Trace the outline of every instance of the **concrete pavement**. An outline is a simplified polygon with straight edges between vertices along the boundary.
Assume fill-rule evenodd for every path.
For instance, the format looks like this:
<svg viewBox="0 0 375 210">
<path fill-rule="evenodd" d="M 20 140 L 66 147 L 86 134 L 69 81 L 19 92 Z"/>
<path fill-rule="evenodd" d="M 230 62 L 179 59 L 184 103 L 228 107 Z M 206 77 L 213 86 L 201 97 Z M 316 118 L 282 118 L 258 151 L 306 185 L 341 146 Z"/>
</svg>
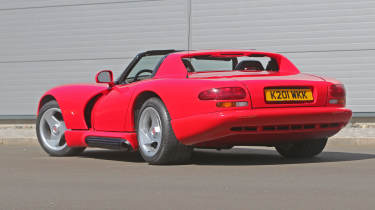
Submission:
<svg viewBox="0 0 375 210">
<path fill-rule="evenodd" d="M 300 160 L 290 160 L 282 158 L 272 148 L 248 148 L 243 147 L 225 151 L 200 150 L 195 152 L 192 163 L 187 165 L 171 166 L 151 166 L 144 163 L 137 153 L 127 153 L 95 149 L 88 150 L 79 157 L 48 157 L 37 144 L 20 144 L 18 145 L 0 145 L 0 209 L 150 209 L 315 209 L 373 209 L 375 205 L 375 146 L 371 145 L 364 146 L 328 145 L 324 153 L 314 159 Z"/>
</svg>

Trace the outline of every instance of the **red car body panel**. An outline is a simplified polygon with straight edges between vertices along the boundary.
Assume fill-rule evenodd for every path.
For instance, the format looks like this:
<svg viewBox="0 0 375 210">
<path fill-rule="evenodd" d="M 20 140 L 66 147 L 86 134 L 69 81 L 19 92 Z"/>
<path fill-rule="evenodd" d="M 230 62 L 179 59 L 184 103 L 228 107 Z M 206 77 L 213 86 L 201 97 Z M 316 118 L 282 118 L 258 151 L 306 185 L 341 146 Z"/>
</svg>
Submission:
<svg viewBox="0 0 375 210">
<path fill-rule="evenodd" d="M 39 103 L 38 113 L 42 105 L 41 104 L 42 100 L 47 96 L 51 96 L 55 98 L 60 107 L 62 111 L 63 116 L 67 129 L 89 129 L 85 121 L 84 110 L 87 104 L 92 98 L 101 93 L 107 91 L 107 85 L 101 84 L 78 84 L 76 85 L 67 85 L 54 88 L 45 93 L 41 100 Z"/>
<path fill-rule="evenodd" d="M 92 120 L 92 124 L 94 129 L 98 131 L 112 131 L 117 132 L 126 131 L 134 131 L 134 129 L 128 130 L 126 128 L 127 121 L 128 117 L 128 111 L 127 107 L 129 106 L 134 90 L 131 85 L 127 86 L 119 86 L 114 87 L 109 91 L 104 94 L 103 93 L 103 97 L 99 98 L 93 109 Z"/>
<path fill-rule="evenodd" d="M 232 145 L 247 145 L 275 143 L 286 140 L 284 138 L 280 138 L 279 134 L 288 134 L 298 136 L 303 136 L 308 139 L 327 137 L 331 136 L 338 132 L 351 119 L 351 111 L 345 108 L 321 107 L 301 107 L 297 108 L 276 108 L 247 110 L 225 111 L 193 116 L 181 119 L 172 120 L 172 125 L 178 139 L 188 145 L 201 144 L 205 142 L 212 145 L 212 141 L 223 139 L 231 139 Z M 223 144 L 219 140 L 218 145 Z M 242 128 L 240 130 L 231 128 Z M 200 126 L 196 126 L 198 121 Z"/>
<path fill-rule="evenodd" d="M 196 51 L 172 53 L 165 57 L 153 78 L 127 84 L 110 87 L 102 84 L 72 85 L 62 86 L 49 91 L 42 97 L 41 104 L 46 96 L 53 96 L 61 108 L 64 120 L 68 129 L 65 133 L 67 144 L 72 147 L 78 147 L 87 146 L 84 139 L 89 136 L 96 136 L 120 138 L 126 139 L 136 151 L 138 146 L 135 130 L 134 110 L 137 98 L 145 92 L 150 92 L 158 96 L 166 107 L 170 116 L 173 130 L 176 136 L 183 144 L 208 147 L 227 147 L 237 145 L 267 145 L 288 140 L 300 140 L 304 138 L 320 138 L 332 136 L 340 130 L 351 119 L 351 111 L 341 106 L 328 105 L 329 95 L 329 86 L 340 82 L 308 74 L 302 74 L 290 61 L 280 54 L 250 51 L 218 50 L 214 51 Z M 182 58 L 206 55 L 221 57 L 240 56 L 255 55 L 267 55 L 277 60 L 280 70 L 276 72 L 264 71 L 225 71 L 189 73 L 183 63 Z M 240 87 L 247 91 L 246 98 L 240 100 L 248 102 L 248 106 L 231 108 L 221 108 L 216 106 L 217 100 L 201 100 L 197 97 L 202 91 L 221 87 Z M 264 96 L 264 89 L 270 87 L 310 87 L 313 92 L 314 100 L 306 103 L 266 103 Z M 89 119 L 85 116 L 85 112 L 89 112 Z M 92 109 L 87 109 L 92 102 Z"/>
</svg>

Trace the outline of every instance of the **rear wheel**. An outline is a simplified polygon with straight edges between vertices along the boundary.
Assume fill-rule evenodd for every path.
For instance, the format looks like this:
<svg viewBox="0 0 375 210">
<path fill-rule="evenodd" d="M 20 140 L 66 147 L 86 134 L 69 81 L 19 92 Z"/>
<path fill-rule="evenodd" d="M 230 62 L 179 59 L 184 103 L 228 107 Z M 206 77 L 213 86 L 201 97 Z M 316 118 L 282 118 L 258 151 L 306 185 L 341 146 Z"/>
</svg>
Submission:
<svg viewBox="0 0 375 210">
<path fill-rule="evenodd" d="M 147 100 L 142 106 L 138 115 L 137 126 L 137 135 L 140 153 L 146 162 L 153 164 L 177 164 L 186 162 L 191 159 L 192 151 L 192 147 L 184 145 L 178 141 L 171 126 L 169 113 L 160 99 L 154 97 Z"/>
<path fill-rule="evenodd" d="M 49 155 L 54 156 L 67 156 L 76 155 L 82 152 L 86 148 L 71 148 L 67 145 L 64 134 L 66 130 L 65 123 L 63 119 L 61 110 L 58 105 L 56 101 L 50 101 L 42 106 L 39 113 L 37 120 L 36 129 L 38 140 L 41 146 Z"/>
<path fill-rule="evenodd" d="M 327 138 L 322 139 L 312 140 L 307 141 L 292 143 L 283 144 L 275 146 L 275 147 L 279 154 L 285 157 L 290 158 L 308 158 L 313 157 L 321 153 L 325 147 L 325 146 L 327 142 Z"/>
</svg>

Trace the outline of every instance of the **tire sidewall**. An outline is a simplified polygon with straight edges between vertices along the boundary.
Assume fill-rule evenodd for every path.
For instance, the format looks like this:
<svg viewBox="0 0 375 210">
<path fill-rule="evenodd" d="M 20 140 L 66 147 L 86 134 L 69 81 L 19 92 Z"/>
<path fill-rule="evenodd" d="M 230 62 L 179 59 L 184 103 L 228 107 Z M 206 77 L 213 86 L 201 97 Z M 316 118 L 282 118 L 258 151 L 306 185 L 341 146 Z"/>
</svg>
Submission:
<svg viewBox="0 0 375 210">
<path fill-rule="evenodd" d="M 276 146 L 276 150 L 283 156 L 289 158 L 310 158 L 315 156 L 319 154 L 323 151 L 325 147 L 327 142 L 327 137 L 322 139 L 306 140 L 301 142 L 286 144 L 288 145 L 282 145 Z"/>
</svg>

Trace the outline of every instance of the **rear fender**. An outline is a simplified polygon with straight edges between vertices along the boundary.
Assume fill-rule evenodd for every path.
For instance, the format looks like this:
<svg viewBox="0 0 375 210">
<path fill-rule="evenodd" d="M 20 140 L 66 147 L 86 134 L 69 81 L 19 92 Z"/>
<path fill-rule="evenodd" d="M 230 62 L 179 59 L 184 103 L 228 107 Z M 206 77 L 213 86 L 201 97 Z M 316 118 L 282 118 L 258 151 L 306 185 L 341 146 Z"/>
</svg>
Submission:
<svg viewBox="0 0 375 210">
<path fill-rule="evenodd" d="M 91 99 L 107 90 L 108 89 L 107 85 L 103 84 L 80 84 L 78 85 L 69 85 L 57 87 L 50 90 L 44 94 L 39 103 L 38 114 L 41 107 L 46 100 L 46 98 L 55 99 L 59 105 L 62 111 L 62 113 L 67 129 L 71 129 L 75 130 L 79 129 L 84 130 L 89 129 L 85 120 L 85 108 Z"/>
<path fill-rule="evenodd" d="M 142 93 L 147 92 L 152 93 L 160 98 L 166 107 L 170 116 L 171 120 L 197 115 L 221 111 L 221 108 L 216 108 L 216 101 L 213 100 L 209 101 L 203 101 L 199 100 L 198 96 L 200 92 L 213 88 L 220 87 L 241 87 L 247 89 L 243 84 L 237 81 L 219 81 L 201 80 L 181 78 L 181 79 L 174 78 L 170 79 L 158 79 L 139 82 L 136 86 L 128 107 L 127 114 L 123 117 L 129 116 L 124 131 L 130 132 L 135 130 L 134 119 L 134 113 L 136 100 Z M 250 97 L 248 94 L 244 100 L 245 101 L 250 101 Z M 250 107 L 245 107 L 242 109 L 247 109 Z"/>
</svg>

